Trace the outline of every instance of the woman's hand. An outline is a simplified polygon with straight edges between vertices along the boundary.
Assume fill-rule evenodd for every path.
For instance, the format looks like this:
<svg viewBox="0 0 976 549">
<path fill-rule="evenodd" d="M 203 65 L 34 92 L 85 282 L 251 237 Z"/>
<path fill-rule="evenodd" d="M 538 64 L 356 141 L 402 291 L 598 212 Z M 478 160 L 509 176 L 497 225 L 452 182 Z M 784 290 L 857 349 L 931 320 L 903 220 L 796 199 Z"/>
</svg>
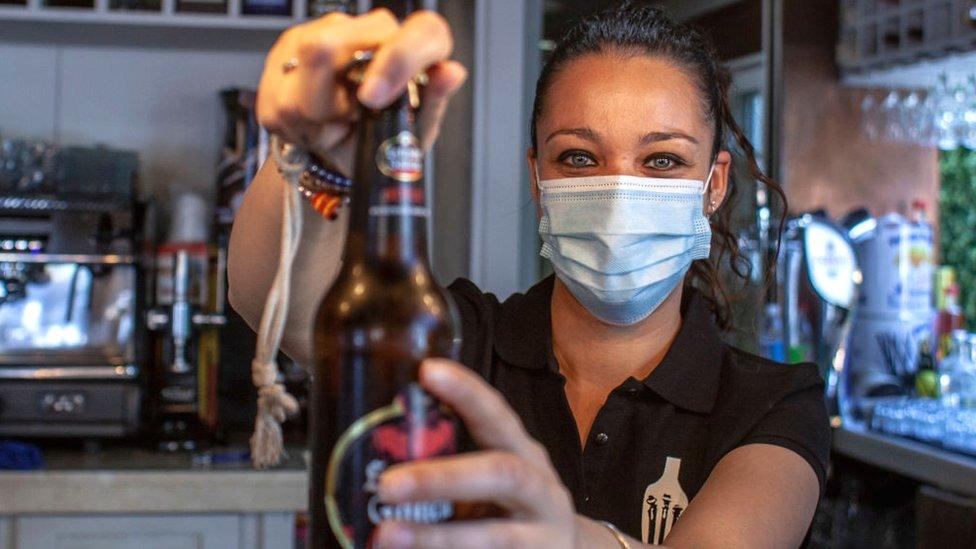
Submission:
<svg viewBox="0 0 976 549">
<path fill-rule="evenodd" d="M 379 494 L 384 502 L 395 503 L 443 499 L 461 503 L 491 503 L 506 511 L 505 517 L 427 525 L 395 522 L 384 522 L 376 535 L 377 547 L 469 548 L 508 547 L 530 548 L 619 547 L 612 536 L 596 524 L 577 516 L 568 490 L 562 485 L 545 449 L 528 435 L 519 419 L 500 394 L 472 371 L 449 360 L 427 360 L 420 370 L 420 383 L 424 388 L 454 409 L 483 451 L 401 464 L 391 467 L 380 477 Z"/>
<path fill-rule="evenodd" d="M 445 20 L 435 12 L 419 11 L 412 14 L 401 25 L 388 9 L 378 9 L 357 17 L 336 13 L 287 29 L 278 39 L 267 56 L 258 91 L 257 114 L 258 122 L 287 141 L 304 145 L 348 174 L 351 170 L 354 143 L 352 130 L 358 110 L 355 99 L 369 107 L 380 108 L 389 104 L 405 90 L 407 81 L 425 69 L 430 83 L 422 91 L 422 105 L 418 121 L 421 142 L 427 149 L 436 137 L 447 103 L 466 78 L 466 70 L 457 62 L 448 60 L 453 48 L 451 31 Z M 375 54 L 355 97 L 351 98 L 339 72 L 352 60 L 356 50 L 374 50 Z"/>
</svg>

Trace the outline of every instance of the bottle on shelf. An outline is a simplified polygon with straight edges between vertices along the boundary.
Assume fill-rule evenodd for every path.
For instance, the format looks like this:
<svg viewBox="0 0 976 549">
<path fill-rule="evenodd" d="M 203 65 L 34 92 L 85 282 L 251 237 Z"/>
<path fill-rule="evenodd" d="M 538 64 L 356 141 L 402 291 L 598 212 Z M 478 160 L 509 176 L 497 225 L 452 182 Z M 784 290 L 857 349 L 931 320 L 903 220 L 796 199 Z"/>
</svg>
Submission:
<svg viewBox="0 0 976 549">
<path fill-rule="evenodd" d="M 787 359 L 784 340 L 782 311 L 778 303 L 773 302 L 765 304 L 764 313 L 764 318 L 762 330 L 759 338 L 760 342 L 761 352 L 765 357 L 778 362 L 785 362 Z"/>
<path fill-rule="evenodd" d="M 928 338 L 923 338 L 919 344 L 919 351 L 915 374 L 915 394 L 920 398 L 937 398 L 939 394 L 939 379 L 935 367 L 935 362 Z"/>
<path fill-rule="evenodd" d="M 94 0 L 45 0 L 43 5 L 47 8 L 69 8 L 94 9 Z"/>
<path fill-rule="evenodd" d="M 976 342 L 976 334 L 969 334 L 964 330 L 955 330 L 952 334 L 952 351 L 942 362 L 939 367 L 939 389 L 940 399 L 943 404 L 950 408 L 971 407 L 976 405 L 976 376 L 976 350 L 973 346 Z"/>
<path fill-rule="evenodd" d="M 310 0 L 308 4 L 308 17 L 313 18 L 320 17 L 328 14 L 337 12 L 342 13 L 351 13 L 354 9 L 353 0 Z"/>
<path fill-rule="evenodd" d="M 963 328 L 965 321 L 959 302 L 960 291 L 955 270 L 952 266 L 940 266 L 936 272 L 935 281 L 935 298 L 936 312 L 935 332 L 937 340 L 936 359 L 941 361 L 948 355 L 952 342 L 952 332 Z"/>
<path fill-rule="evenodd" d="M 228 10 L 227 0 L 177 0 L 176 5 L 176 11 L 179 13 L 200 13 L 227 14 Z"/>
<path fill-rule="evenodd" d="M 109 9 L 112 11 L 133 11 L 156 12 L 161 11 L 161 0 L 110 0 L 109 5 Z"/>
<path fill-rule="evenodd" d="M 976 334 L 967 334 L 953 333 L 953 339 L 957 342 L 963 342 L 961 352 L 952 354 L 958 354 L 958 360 L 950 364 L 950 368 L 941 374 L 943 390 L 941 401 L 944 406 L 944 431 L 942 446 L 947 449 L 976 455 Z"/>
<path fill-rule="evenodd" d="M 286 16 L 292 16 L 292 0 L 242 0 L 241 10 L 243 15 Z"/>
</svg>

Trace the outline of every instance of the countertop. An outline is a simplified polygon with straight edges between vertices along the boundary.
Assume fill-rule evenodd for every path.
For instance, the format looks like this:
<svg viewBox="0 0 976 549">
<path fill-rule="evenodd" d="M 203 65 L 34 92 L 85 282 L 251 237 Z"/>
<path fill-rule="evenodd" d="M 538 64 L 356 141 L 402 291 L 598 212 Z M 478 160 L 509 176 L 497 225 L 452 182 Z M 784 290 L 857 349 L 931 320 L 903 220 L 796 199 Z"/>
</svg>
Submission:
<svg viewBox="0 0 976 549">
<path fill-rule="evenodd" d="M 276 468 L 260 471 L 253 470 L 248 462 L 203 464 L 188 453 L 166 453 L 134 448 L 108 448 L 93 452 L 62 450 L 44 450 L 45 468 L 33 471 L 0 471 L 0 515 L 32 514 L 165 513 L 300 511 L 307 506 L 307 475 L 301 447 L 289 447 L 288 459 Z"/>
<path fill-rule="evenodd" d="M 834 429 L 832 447 L 835 452 L 917 480 L 924 483 L 967 496 L 976 496 L 976 458 L 962 454 L 948 451 L 926 444 L 905 438 L 888 435 L 872 431 L 861 425 L 848 423 Z"/>
</svg>

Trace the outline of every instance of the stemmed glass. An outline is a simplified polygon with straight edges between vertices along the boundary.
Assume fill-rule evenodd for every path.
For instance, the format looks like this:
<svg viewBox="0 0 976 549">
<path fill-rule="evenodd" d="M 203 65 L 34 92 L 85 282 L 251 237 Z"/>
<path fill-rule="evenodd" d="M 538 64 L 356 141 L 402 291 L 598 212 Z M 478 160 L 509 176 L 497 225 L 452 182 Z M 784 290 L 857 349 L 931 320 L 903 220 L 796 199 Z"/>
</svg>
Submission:
<svg viewBox="0 0 976 549">
<path fill-rule="evenodd" d="M 958 79 L 950 80 L 949 76 L 943 73 L 939 76 L 936 86 L 930 89 L 896 90 L 869 90 L 862 96 L 860 104 L 863 134 L 870 139 L 883 139 L 889 141 L 937 147 L 943 150 L 950 150 L 959 147 L 976 148 L 976 74 L 969 75 L 965 80 Z"/>
</svg>

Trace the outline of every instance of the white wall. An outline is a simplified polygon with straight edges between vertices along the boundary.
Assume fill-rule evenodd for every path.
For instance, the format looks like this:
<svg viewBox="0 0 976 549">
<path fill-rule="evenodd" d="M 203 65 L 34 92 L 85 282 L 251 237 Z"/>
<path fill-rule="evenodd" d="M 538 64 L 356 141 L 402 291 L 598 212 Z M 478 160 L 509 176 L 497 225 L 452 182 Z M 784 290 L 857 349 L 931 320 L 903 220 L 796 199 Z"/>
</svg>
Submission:
<svg viewBox="0 0 976 549">
<path fill-rule="evenodd" d="M 0 26 L 0 135 L 43 138 L 66 144 L 101 144 L 140 152 L 142 188 L 163 199 L 174 190 L 192 188 L 211 196 L 214 187 L 216 168 L 225 122 L 217 91 L 228 86 L 256 87 L 266 49 L 275 36 L 267 32 L 116 28 L 112 25 L 71 26 L 46 23 L 6 23 Z"/>
</svg>

